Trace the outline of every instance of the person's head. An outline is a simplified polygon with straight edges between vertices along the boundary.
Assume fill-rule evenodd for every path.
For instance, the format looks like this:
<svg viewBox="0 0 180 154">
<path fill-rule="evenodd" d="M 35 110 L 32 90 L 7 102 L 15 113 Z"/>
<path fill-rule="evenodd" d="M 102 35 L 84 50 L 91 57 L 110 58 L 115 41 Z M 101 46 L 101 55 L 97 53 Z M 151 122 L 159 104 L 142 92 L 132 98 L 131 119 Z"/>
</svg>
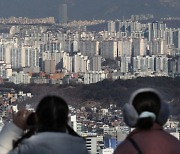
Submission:
<svg viewBox="0 0 180 154">
<path fill-rule="evenodd" d="M 14 148 L 18 146 L 22 141 L 23 139 L 28 138 L 33 135 L 34 135 L 35 132 L 68 132 L 68 134 L 78 137 L 80 136 L 68 125 L 68 113 L 69 111 L 67 103 L 61 98 L 57 96 L 46 96 L 40 101 L 36 109 L 36 112 L 29 115 L 27 119 L 26 124 L 27 125 L 29 129 L 28 130 L 21 138 L 16 141 L 13 145 Z"/>
<path fill-rule="evenodd" d="M 61 98 L 57 96 L 46 96 L 41 100 L 36 109 L 37 123 L 38 132 L 39 131 L 59 131 L 66 130 L 68 121 L 68 112 L 69 112 L 67 103 Z"/>
<path fill-rule="evenodd" d="M 164 125 L 167 120 L 169 113 L 168 105 L 162 101 L 160 94 L 154 89 L 150 88 L 144 88 L 136 91 L 133 94 L 128 105 L 127 103 L 124 108 L 124 119 L 127 125 L 128 125 L 131 127 L 136 127 L 140 129 L 150 129 L 154 122 L 161 124 L 159 125 Z"/>
</svg>

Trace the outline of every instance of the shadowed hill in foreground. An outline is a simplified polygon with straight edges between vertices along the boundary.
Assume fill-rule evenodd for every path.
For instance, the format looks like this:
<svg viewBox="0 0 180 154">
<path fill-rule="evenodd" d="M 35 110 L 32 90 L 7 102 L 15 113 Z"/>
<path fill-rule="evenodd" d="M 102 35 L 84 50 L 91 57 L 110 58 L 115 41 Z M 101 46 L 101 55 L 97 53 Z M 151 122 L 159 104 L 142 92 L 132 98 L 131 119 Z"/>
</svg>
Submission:
<svg viewBox="0 0 180 154">
<path fill-rule="evenodd" d="M 161 92 L 165 100 L 171 102 L 172 109 L 172 113 L 176 114 L 180 113 L 180 78 L 176 78 L 174 79 L 166 77 L 158 77 L 154 78 L 140 78 L 129 80 L 114 80 L 116 81 L 109 80 L 105 80 L 95 84 L 85 85 L 49 85 L 12 85 L 14 84 L 6 85 L 3 86 L 7 87 L 13 87 L 17 90 L 22 90 L 26 92 L 31 92 L 34 96 L 33 98 L 26 101 L 21 104 L 33 104 L 34 107 L 44 95 L 53 94 L 59 95 L 69 102 L 69 104 L 73 104 L 78 106 L 83 105 L 88 105 L 92 106 L 97 105 L 107 106 L 111 103 L 114 103 L 121 107 L 124 103 L 128 102 L 130 96 L 133 91 L 139 88 L 148 87 L 150 87 L 155 88 Z"/>
</svg>

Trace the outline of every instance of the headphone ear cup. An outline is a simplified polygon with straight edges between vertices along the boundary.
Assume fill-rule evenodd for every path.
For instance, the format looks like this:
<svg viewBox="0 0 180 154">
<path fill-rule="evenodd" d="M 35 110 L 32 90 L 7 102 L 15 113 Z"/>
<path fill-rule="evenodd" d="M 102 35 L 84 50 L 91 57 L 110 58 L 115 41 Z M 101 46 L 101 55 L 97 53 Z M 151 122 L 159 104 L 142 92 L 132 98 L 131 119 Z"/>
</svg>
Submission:
<svg viewBox="0 0 180 154">
<path fill-rule="evenodd" d="M 130 127 L 135 127 L 135 126 L 137 123 L 139 116 L 137 112 L 134 107 L 130 104 L 125 104 L 123 108 L 123 112 L 124 122 Z"/>
<path fill-rule="evenodd" d="M 170 111 L 169 110 L 169 105 L 165 102 L 161 102 L 161 106 L 159 114 L 157 120 L 158 123 L 162 126 L 167 122 L 169 115 Z"/>
</svg>

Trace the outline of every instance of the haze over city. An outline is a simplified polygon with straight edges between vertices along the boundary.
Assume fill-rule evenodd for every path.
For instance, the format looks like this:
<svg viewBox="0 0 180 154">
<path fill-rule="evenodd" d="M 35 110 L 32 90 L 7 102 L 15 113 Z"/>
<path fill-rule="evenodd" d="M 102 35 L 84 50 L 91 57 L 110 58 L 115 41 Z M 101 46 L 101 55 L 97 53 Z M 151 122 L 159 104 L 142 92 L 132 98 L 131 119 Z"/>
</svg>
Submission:
<svg viewBox="0 0 180 154">
<path fill-rule="evenodd" d="M 180 139 L 180 15 L 180 0 L 0 0 L 0 131 L 6 122 L 12 121 L 12 115 L 22 108 L 25 108 L 29 111 L 34 111 L 42 97 L 51 94 L 59 96 L 66 100 L 69 106 L 69 125 L 81 136 L 85 139 L 87 150 L 92 154 L 112 154 L 116 148 L 126 137 L 133 130 L 123 121 L 123 106 L 128 102 L 131 95 L 136 89 L 147 87 L 154 88 L 162 94 L 163 100 L 169 104 L 170 110 L 170 115 L 163 129 L 178 139 Z"/>
<path fill-rule="evenodd" d="M 30 0 L 32 1 L 26 0 L 0 0 L 0 17 L 7 17 L 14 16 L 18 17 L 23 16 L 21 17 L 38 18 L 52 16 L 58 19 L 59 15 L 58 9 L 60 4 L 67 3 L 68 7 L 68 12 L 69 20 L 84 20 L 89 19 L 87 20 L 98 19 L 121 19 L 123 16 L 127 18 L 132 14 L 154 14 L 157 18 L 164 17 L 174 16 L 175 17 L 179 16 L 180 12 L 180 4 L 179 0 L 135 0 L 137 1 L 130 0 L 97 0 L 66 0 L 68 1 L 60 0 Z"/>
</svg>

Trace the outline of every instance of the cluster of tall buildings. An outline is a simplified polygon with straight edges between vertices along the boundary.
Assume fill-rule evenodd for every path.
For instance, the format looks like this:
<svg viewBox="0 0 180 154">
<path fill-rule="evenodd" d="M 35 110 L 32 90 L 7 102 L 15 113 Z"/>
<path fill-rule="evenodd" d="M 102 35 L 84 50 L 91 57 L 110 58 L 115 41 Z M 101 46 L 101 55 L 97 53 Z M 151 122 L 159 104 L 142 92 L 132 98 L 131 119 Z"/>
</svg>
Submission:
<svg viewBox="0 0 180 154">
<path fill-rule="evenodd" d="M 35 19 L 31 19 L 26 17 L 10 17 L 8 18 L 0 18 L 0 23 L 3 24 L 55 24 L 55 20 L 54 17 L 40 18 Z"/>
<path fill-rule="evenodd" d="M 9 33 L 0 33 L 0 78 L 7 79 L 17 84 L 22 83 L 46 83 L 51 82 L 53 74 L 56 74 L 53 83 L 63 83 L 62 79 L 68 79 L 68 83 L 71 80 L 87 84 L 97 82 L 110 77 L 115 79 L 120 78 L 133 78 L 139 76 L 172 76 L 179 75 L 180 71 L 180 29 L 172 29 L 167 27 L 165 23 L 161 22 L 156 22 L 143 24 L 137 21 L 108 21 L 107 27 L 108 31 L 90 31 L 84 30 L 66 29 L 50 26 L 17 25 L 10 28 Z M 110 66 L 104 65 L 104 63 L 109 61 L 115 61 L 116 65 Z M 39 78 L 44 78 L 40 82 Z M 43 77 L 41 72 L 44 72 Z"/>
</svg>

